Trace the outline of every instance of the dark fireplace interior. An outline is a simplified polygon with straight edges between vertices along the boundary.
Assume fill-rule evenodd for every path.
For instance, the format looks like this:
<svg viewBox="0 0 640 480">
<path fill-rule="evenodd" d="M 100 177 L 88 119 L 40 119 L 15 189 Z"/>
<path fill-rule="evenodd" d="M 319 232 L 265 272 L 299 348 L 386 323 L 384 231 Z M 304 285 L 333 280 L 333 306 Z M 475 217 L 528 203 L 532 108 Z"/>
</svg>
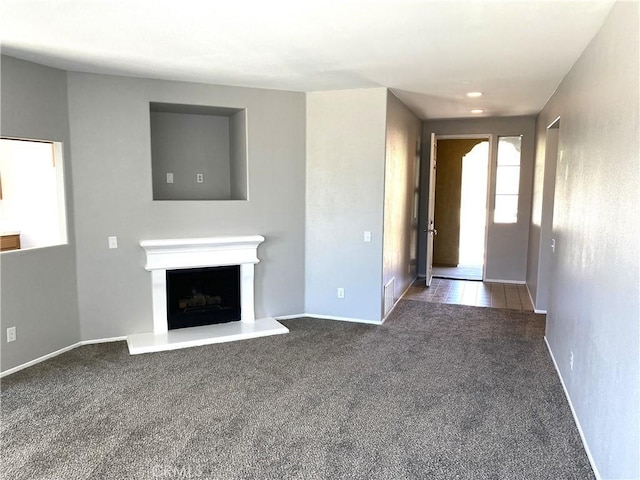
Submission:
<svg viewBox="0 0 640 480">
<path fill-rule="evenodd" d="M 167 304 L 168 326 L 169 330 L 182 328 L 215 324 L 241 320 L 240 293 L 240 266 L 232 266 L 171 270 L 167 270 Z"/>
</svg>

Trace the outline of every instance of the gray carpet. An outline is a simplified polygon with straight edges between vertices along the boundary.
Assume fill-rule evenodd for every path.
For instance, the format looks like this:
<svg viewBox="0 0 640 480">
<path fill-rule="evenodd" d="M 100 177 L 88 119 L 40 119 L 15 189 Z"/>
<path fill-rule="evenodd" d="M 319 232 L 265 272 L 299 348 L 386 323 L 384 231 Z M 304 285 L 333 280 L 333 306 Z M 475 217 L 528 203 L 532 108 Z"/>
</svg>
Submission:
<svg viewBox="0 0 640 480">
<path fill-rule="evenodd" d="M 84 346 L 2 379 L 2 461 L 0 477 L 10 479 L 150 479 L 163 478 L 250 479 L 315 478 L 334 479 L 594 479 L 561 387 L 543 341 L 544 317 L 528 312 L 402 301 L 386 324 L 380 327 L 303 318 L 284 322 L 292 332 L 287 335 L 152 354 L 129 356 L 124 342 Z"/>
</svg>

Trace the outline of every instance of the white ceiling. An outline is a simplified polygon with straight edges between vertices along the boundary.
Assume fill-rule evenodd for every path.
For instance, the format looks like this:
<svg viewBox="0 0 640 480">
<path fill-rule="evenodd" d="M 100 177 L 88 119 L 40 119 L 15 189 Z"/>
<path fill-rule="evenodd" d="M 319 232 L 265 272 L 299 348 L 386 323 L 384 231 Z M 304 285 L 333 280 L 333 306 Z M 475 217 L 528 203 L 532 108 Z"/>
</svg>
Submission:
<svg viewBox="0 0 640 480">
<path fill-rule="evenodd" d="M 539 112 L 605 20 L 614 0 L 497 1 L 493 0 L 440 1 L 408 0 L 27 0 L 0 0 L 0 26 L 2 53 L 67 70 L 301 91 L 387 86 L 422 118 L 469 117 L 471 108 L 483 108 L 488 116 L 532 114 Z M 476 89 L 485 93 L 481 99 L 467 99 L 465 93 Z"/>
</svg>

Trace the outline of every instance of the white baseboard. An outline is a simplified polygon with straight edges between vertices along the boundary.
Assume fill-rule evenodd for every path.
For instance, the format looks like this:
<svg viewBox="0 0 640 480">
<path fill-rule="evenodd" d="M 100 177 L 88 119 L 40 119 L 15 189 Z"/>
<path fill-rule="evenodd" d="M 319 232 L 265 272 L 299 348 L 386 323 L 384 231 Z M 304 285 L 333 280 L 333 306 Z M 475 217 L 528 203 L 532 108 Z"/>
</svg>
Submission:
<svg viewBox="0 0 640 480">
<path fill-rule="evenodd" d="M 406 292 L 408 289 L 402 293 L 398 299 L 397 299 L 389 310 L 389 311 L 382 319 L 381 324 L 382 324 L 387 320 L 394 310 L 402 298 L 406 293 Z"/>
<path fill-rule="evenodd" d="M 522 285 L 526 285 L 526 281 L 519 281 L 500 279 L 493 279 L 485 278 L 482 282 L 495 283 L 511 284 Z"/>
<path fill-rule="evenodd" d="M 117 336 L 119 337 L 114 337 L 98 339 L 88 340 L 83 341 L 79 342 L 78 346 L 105 343 L 120 341 L 125 341 L 127 340 L 127 336 Z"/>
<path fill-rule="evenodd" d="M 535 308 L 535 303 L 531 294 L 528 284 L 525 283 L 526 288 L 531 304 L 534 308 L 534 313 L 539 314 L 547 314 L 547 312 L 546 310 L 538 309 Z"/>
<path fill-rule="evenodd" d="M 3 372 L 0 372 L 0 378 L 10 375 L 24 369 L 42 362 L 81 346 L 86 345 L 111 342 L 127 340 L 125 336 L 121 337 L 115 337 L 99 339 L 81 341 L 66 347 L 60 349 L 25 363 L 9 369 Z"/>
<path fill-rule="evenodd" d="M 390 310 L 384 318 L 383 317 L 382 322 L 383 324 L 386 320 L 391 314 L 398 304 L 407 293 L 413 284 L 417 279 L 419 277 L 415 277 L 408 285 L 406 289 L 403 292 Z"/>
<path fill-rule="evenodd" d="M 383 322 L 379 321 L 365 319 L 361 319 L 349 317 L 332 316 L 328 315 L 324 315 L 309 313 L 302 313 L 300 314 L 289 315 L 283 316 L 277 316 L 275 320 L 281 320 L 294 319 L 306 317 L 318 319 L 340 321 L 369 324 L 376 325 L 381 325 Z"/>
<path fill-rule="evenodd" d="M 301 314 L 293 314 L 289 315 L 275 316 L 274 318 L 277 320 L 284 320 L 297 319 L 305 317 L 309 317 L 312 315 L 308 315 L 304 313 L 299 313 Z"/>
<path fill-rule="evenodd" d="M 588 458 L 597 480 L 601 480 L 601 477 L 591 453 L 580 423 L 570 397 L 564 381 L 546 336 L 545 335 L 544 340 L 562 386 L 576 425 Z"/>
<path fill-rule="evenodd" d="M 332 320 L 375 325 L 382 325 L 391 314 L 398 304 L 400 300 L 404 297 L 418 277 L 416 277 L 410 282 L 406 288 L 395 302 L 393 306 L 385 317 L 380 321 L 347 317 L 324 315 L 309 313 L 305 313 L 290 315 L 280 316 L 274 317 L 278 320 L 297 319 L 295 318 L 307 317 L 319 319 Z"/>
</svg>

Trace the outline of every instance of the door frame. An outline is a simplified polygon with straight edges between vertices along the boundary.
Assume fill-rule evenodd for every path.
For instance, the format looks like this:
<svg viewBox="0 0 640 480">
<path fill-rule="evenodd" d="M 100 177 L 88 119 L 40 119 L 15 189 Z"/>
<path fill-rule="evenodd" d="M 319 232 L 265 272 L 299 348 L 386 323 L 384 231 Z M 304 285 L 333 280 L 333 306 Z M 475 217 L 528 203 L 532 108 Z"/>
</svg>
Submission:
<svg viewBox="0 0 640 480">
<path fill-rule="evenodd" d="M 433 265 L 434 237 L 437 233 L 434 223 L 435 217 L 435 182 L 437 159 L 437 135 L 431 132 L 430 141 L 430 155 L 428 164 L 429 168 L 427 204 L 427 225 L 424 231 L 426 234 L 426 287 L 430 287 L 433 277 L 432 273 Z"/>
<path fill-rule="evenodd" d="M 494 160 L 496 156 L 495 134 L 440 134 L 432 133 L 431 156 L 435 152 L 436 159 L 435 160 L 437 165 L 437 149 L 436 147 L 438 140 L 475 139 L 489 140 L 487 183 L 485 206 L 485 222 L 483 262 L 482 281 L 486 281 L 487 261 L 488 231 L 492 208 L 492 188 L 493 183 L 492 178 L 494 167 Z M 433 259 L 433 250 L 429 256 L 429 248 L 427 248 L 426 262 L 427 286 L 430 286 L 430 275 L 432 271 Z M 431 190 L 431 171 L 429 171 L 429 189 L 427 203 L 431 197 L 435 198 L 435 180 L 433 183 L 433 193 Z M 427 216 L 431 215 L 427 204 Z M 429 227 L 429 218 L 427 218 L 427 230 Z M 434 162 L 430 157 L 430 166 Z M 433 226 L 437 231 L 437 224 Z"/>
</svg>

